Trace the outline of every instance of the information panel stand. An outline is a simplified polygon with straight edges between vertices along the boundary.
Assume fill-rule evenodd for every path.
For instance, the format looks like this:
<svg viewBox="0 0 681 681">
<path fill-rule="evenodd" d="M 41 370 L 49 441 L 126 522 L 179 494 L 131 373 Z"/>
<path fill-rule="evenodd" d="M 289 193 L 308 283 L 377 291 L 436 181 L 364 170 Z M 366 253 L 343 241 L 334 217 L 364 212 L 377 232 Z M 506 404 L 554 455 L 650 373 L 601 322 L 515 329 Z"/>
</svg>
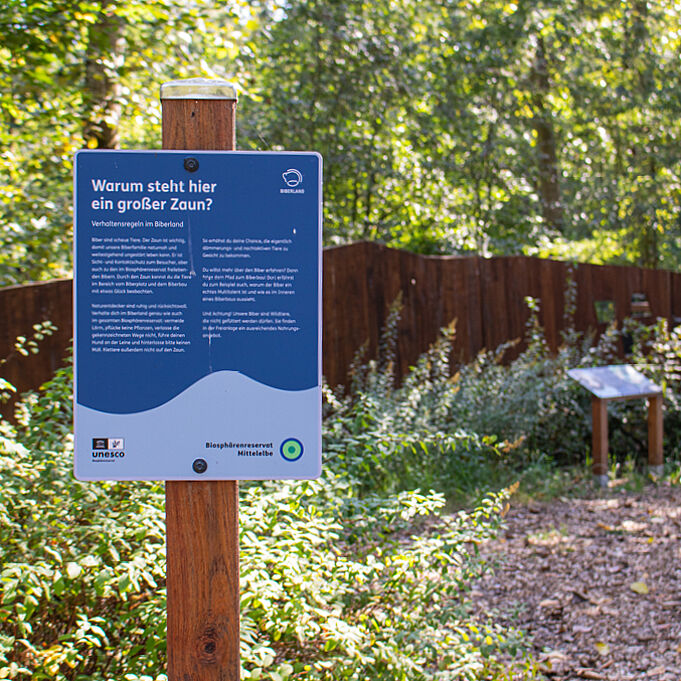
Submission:
<svg viewBox="0 0 681 681">
<path fill-rule="evenodd" d="M 166 481 L 167 616 L 168 681 L 240 681 L 240 619 L 238 485 L 236 480 L 220 481 Z M 236 149 L 236 91 L 226 83 L 220 84 L 217 95 L 206 95 L 209 83 L 167 84 L 161 88 L 163 145 L 164 149 Z"/>
<path fill-rule="evenodd" d="M 238 479 L 305 479 L 319 476 L 321 464 L 321 159 L 316 153 L 235 152 L 236 92 L 228 82 L 193 79 L 163 85 L 163 151 L 83 151 L 76 154 L 74 241 L 75 474 L 83 480 L 166 480 L 168 667 L 169 681 L 236 681 L 240 678 L 238 496 Z"/>
<path fill-rule="evenodd" d="M 660 476 L 663 469 L 663 434 L 662 389 L 630 365 L 613 365 L 609 366 L 569 370 L 567 374 L 592 393 L 592 450 L 594 479 L 601 486 L 608 486 L 608 431 L 607 408 L 608 402 L 640 398 L 648 398 L 648 465 L 651 475 Z"/>
</svg>

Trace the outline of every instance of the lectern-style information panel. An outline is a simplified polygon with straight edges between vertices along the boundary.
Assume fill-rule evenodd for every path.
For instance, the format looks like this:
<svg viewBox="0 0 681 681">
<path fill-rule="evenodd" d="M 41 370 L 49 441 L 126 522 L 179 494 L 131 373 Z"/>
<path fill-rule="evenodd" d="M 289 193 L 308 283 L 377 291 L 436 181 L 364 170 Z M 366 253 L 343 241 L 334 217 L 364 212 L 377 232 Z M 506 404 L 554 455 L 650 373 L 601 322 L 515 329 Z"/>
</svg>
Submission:
<svg viewBox="0 0 681 681">
<path fill-rule="evenodd" d="M 630 365 L 610 365 L 608 366 L 576 369 L 568 370 L 568 375 L 579 383 L 596 397 L 600 399 L 611 400 L 616 400 L 650 396 L 662 393 L 662 389 Z"/>
<path fill-rule="evenodd" d="M 321 157 L 314 153 L 163 151 L 83 151 L 76 154 L 75 189 L 74 320 L 76 477 L 87 480 L 297 479 L 318 477 L 321 461 Z"/>
<path fill-rule="evenodd" d="M 650 380 L 631 365 L 611 365 L 605 366 L 568 370 L 568 375 L 592 393 L 592 441 L 593 475 L 602 487 L 608 484 L 608 429 L 607 406 L 608 402 L 638 398 L 648 398 L 648 462 L 650 474 L 659 475 L 663 472 L 663 409 L 662 388 Z"/>
</svg>

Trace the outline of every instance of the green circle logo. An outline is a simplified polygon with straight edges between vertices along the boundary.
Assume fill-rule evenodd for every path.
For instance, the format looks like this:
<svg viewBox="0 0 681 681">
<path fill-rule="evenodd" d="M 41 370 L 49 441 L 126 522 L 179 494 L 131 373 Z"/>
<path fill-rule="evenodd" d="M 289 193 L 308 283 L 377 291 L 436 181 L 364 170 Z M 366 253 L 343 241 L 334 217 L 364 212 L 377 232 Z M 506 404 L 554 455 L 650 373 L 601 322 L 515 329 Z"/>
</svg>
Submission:
<svg viewBox="0 0 681 681">
<path fill-rule="evenodd" d="M 294 438 L 289 438 L 282 443 L 280 449 L 281 454 L 284 459 L 290 462 L 294 462 L 301 458 L 303 451 L 303 446 L 301 442 Z"/>
</svg>

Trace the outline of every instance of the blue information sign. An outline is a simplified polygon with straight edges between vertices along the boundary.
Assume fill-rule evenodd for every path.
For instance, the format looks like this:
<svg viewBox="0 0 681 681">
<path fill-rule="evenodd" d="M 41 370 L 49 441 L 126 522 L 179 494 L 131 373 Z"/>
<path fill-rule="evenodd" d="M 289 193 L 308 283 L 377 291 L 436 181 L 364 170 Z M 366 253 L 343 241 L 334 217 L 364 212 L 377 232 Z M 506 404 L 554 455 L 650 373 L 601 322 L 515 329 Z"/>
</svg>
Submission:
<svg viewBox="0 0 681 681">
<path fill-rule="evenodd" d="M 318 477 L 321 465 L 321 159 L 316 153 L 162 151 L 83 151 L 76 153 L 74 238 L 75 244 L 75 475 L 86 480 L 207 479 L 274 479 Z"/>
</svg>

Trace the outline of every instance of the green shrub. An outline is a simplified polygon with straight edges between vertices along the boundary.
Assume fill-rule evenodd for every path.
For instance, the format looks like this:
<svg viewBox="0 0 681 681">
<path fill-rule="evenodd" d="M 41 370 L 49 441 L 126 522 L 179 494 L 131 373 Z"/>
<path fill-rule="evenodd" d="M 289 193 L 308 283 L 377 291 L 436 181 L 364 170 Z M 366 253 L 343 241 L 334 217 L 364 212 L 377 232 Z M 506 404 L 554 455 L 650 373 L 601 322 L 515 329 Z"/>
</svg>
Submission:
<svg viewBox="0 0 681 681">
<path fill-rule="evenodd" d="M 501 443 L 499 447 L 505 455 L 506 463 L 524 465 L 539 455 L 556 462 L 571 463 L 584 459 L 585 449 L 590 441 L 590 399 L 587 393 L 566 375 L 569 368 L 605 363 L 611 347 L 611 335 L 607 334 L 599 345 L 594 346 L 591 340 L 570 332 L 570 343 L 564 343 L 555 354 L 550 351 L 538 319 L 538 302 L 528 299 L 531 312 L 524 341 L 527 347 L 512 361 L 504 363 L 504 355 L 513 344 L 505 344 L 493 352 L 483 351 L 468 365 L 461 367 L 455 382 L 456 391 L 451 402 L 451 419 L 480 434 L 496 436 Z"/>
<path fill-rule="evenodd" d="M 678 459 L 681 448 L 681 327 L 671 328 L 667 320 L 661 319 L 649 327 L 626 319 L 623 329 L 610 326 L 598 341 L 578 333 L 568 323 L 561 347 L 555 352 L 550 352 L 538 320 L 538 303 L 529 300 L 532 312 L 528 325 L 525 350 L 509 363 L 502 363 L 503 347 L 492 353 L 481 353 L 474 362 L 459 369 L 449 404 L 452 424 L 483 435 L 495 435 L 499 440 L 499 451 L 509 454 L 508 463 L 522 468 L 538 457 L 559 463 L 584 463 L 591 446 L 591 395 L 566 375 L 570 368 L 629 362 L 664 388 L 665 460 Z M 619 463 L 633 459 L 640 464 L 647 461 L 647 408 L 645 399 L 609 403 L 608 409 L 609 447 L 612 460 Z M 632 340 L 632 353 L 624 359 L 618 353 L 618 341 L 625 334 Z"/>
<path fill-rule="evenodd" d="M 103 483 L 95 485 L 76 482 L 70 472 L 72 461 L 70 444 L 53 451 L 29 450 L 16 441 L 0 439 L 0 537 L 2 596 L 0 608 L 0 673 L 11 678 L 50 679 L 121 678 L 117 671 L 129 665 L 130 671 L 142 673 L 155 666 L 164 649 L 164 601 L 159 589 L 164 577 L 163 485 Z"/>
<path fill-rule="evenodd" d="M 668 320 L 660 318 L 654 324 L 647 326 L 630 319 L 625 325 L 623 331 L 632 341 L 632 349 L 629 361 L 640 369 L 663 389 L 664 419 L 664 441 L 665 459 L 669 461 L 681 459 L 681 326 L 671 326 Z M 609 423 L 617 418 L 622 443 L 619 448 L 627 447 L 643 452 L 647 451 L 647 437 L 646 407 L 644 400 L 633 402 L 619 403 L 610 410 Z"/>
<path fill-rule="evenodd" d="M 667 460 L 678 456 L 681 440 L 681 328 L 671 329 L 664 319 L 649 328 L 627 321 L 622 330 L 611 325 L 596 343 L 592 336 L 576 332 L 571 322 L 577 291 L 571 281 L 566 292 L 566 316 L 562 343 L 557 352 L 550 351 L 539 318 L 539 302 L 528 298 L 530 313 L 522 350 L 513 361 L 505 361 L 506 352 L 517 343 L 507 343 L 493 351 L 482 351 L 473 361 L 458 368 L 453 376 L 449 361 L 453 331 L 448 328 L 397 386 L 393 362 L 399 301 L 392 307 L 377 360 L 356 364 L 352 391 L 347 395 L 325 389 L 328 414 L 323 433 L 329 466 L 356 481 L 359 492 L 379 490 L 390 492 L 417 487 L 438 489 L 451 497 L 469 496 L 476 490 L 494 488 L 514 470 L 519 474 L 538 461 L 550 464 L 584 464 L 591 448 L 591 395 L 567 374 L 570 368 L 622 363 L 618 350 L 620 335 L 629 334 L 633 341 L 633 354 L 628 360 L 665 388 L 665 448 Z M 610 451 L 613 460 L 623 462 L 635 455 L 639 462 L 647 461 L 647 425 L 644 399 L 609 404 Z"/>
<path fill-rule="evenodd" d="M 508 491 L 486 499 L 473 512 L 445 515 L 443 494 L 404 491 L 387 496 L 371 491 L 366 483 L 359 497 L 356 478 L 327 467 L 325 476 L 317 482 L 289 482 L 243 485 L 240 503 L 242 614 L 242 678 L 272 681 L 363 679 L 499 679 L 503 668 L 495 659 L 500 651 L 518 654 L 520 637 L 489 624 L 471 621 L 464 610 L 467 585 L 486 567 L 477 555 L 477 545 L 495 532 Z M 18 429 L 3 423 L 0 444 L 0 542 L 2 597 L 0 604 L 0 678 L 68 681 L 165 679 L 164 497 L 161 483 L 81 483 L 71 475 L 72 441 L 69 427 L 70 370 L 66 370 L 27 403 Z M 346 427 L 326 423 L 331 432 Z"/>
<path fill-rule="evenodd" d="M 494 437 L 489 434 L 480 435 L 464 423 L 455 422 L 452 411 L 458 387 L 452 383 L 450 368 L 452 329 L 445 329 L 439 339 L 419 360 L 397 388 L 393 360 L 397 321 L 400 311 L 399 300 L 391 310 L 382 339 L 379 359 L 366 362 L 355 361 L 352 391 L 347 395 L 324 386 L 326 413 L 323 429 L 325 461 L 332 470 L 352 481 L 360 495 L 371 492 L 388 494 L 407 489 L 435 489 L 449 496 L 469 495 L 477 489 L 488 487 L 490 470 L 499 456 Z"/>
<path fill-rule="evenodd" d="M 242 588 L 242 640 L 244 644 L 244 678 L 272 678 L 266 671 L 274 665 L 281 678 L 330 679 L 474 679 L 493 664 L 483 653 L 481 647 L 464 634 L 473 624 L 463 614 L 462 595 L 467 585 L 483 568 L 474 551 L 477 544 L 491 534 L 503 498 L 488 499 L 474 512 L 453 517 L 437 517 L 445 502 L 442 496 L 405 492 L 390 499 L 346 498 L 334 510 L 317 502 L 328 494 L 328 481 L 250 487 L 242 501 Z M 488 638 L 492 651 L 504 643 L 499 633 Z M 436 518 L 437 522 L 424 522 L 425 517 Z"/>
</svg>

